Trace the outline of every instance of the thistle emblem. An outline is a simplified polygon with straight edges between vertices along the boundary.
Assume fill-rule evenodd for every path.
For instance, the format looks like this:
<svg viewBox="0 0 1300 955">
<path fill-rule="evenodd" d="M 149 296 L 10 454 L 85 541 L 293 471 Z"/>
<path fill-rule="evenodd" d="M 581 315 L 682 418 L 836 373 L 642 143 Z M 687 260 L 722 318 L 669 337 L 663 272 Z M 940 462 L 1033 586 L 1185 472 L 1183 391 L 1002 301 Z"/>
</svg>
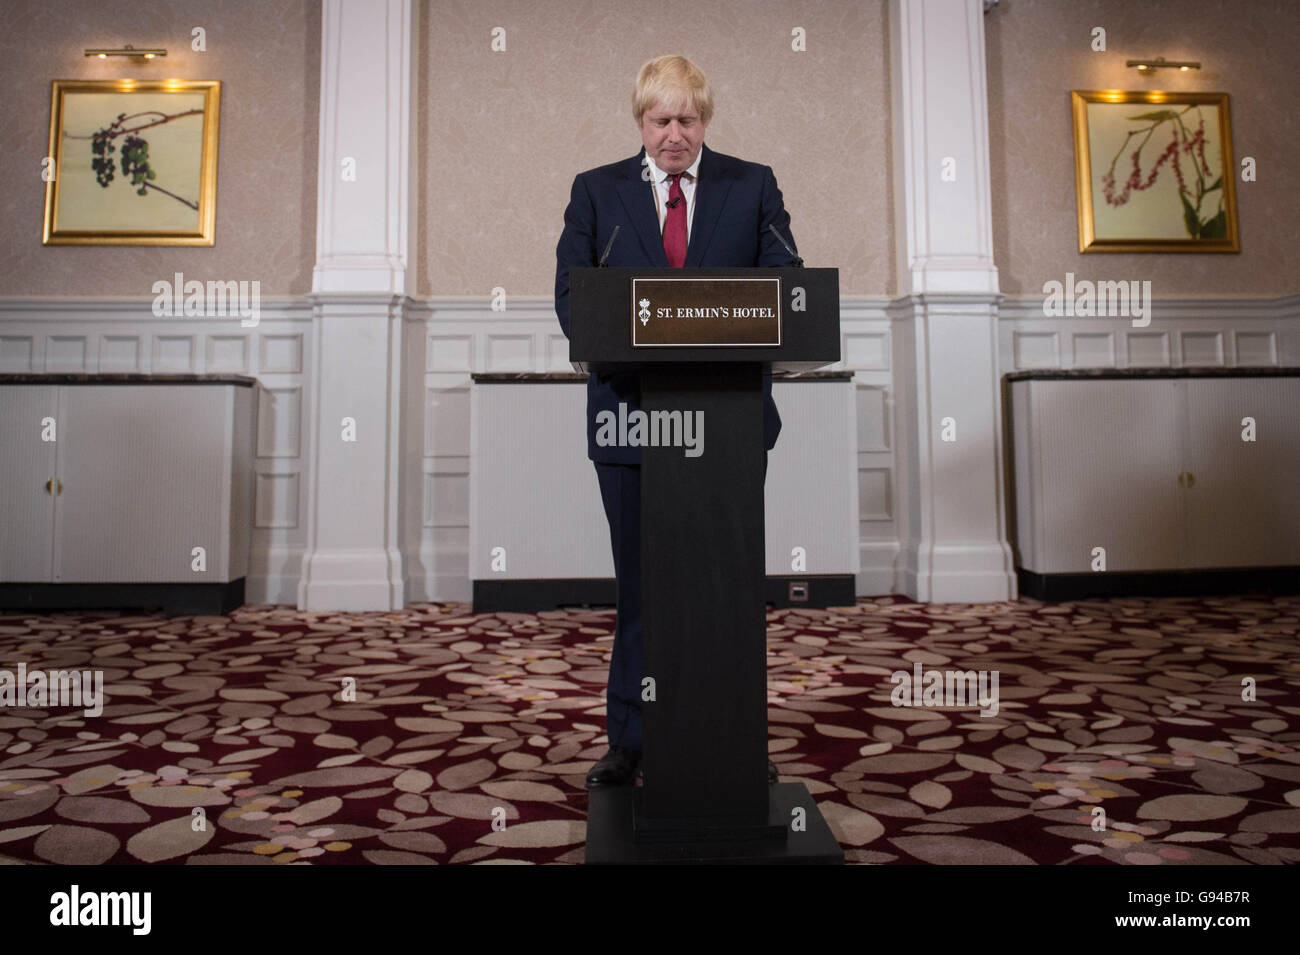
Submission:
<svg viewBox="0 0 1300 955">
<path fill-rule="evenodd" d="M 647 324 L 651 315 L 650 310 L 650 300 L 642 298 L 639 302 L 640 309 L 638 313 L 638 316 L 643 326 Z"/>
</svg>

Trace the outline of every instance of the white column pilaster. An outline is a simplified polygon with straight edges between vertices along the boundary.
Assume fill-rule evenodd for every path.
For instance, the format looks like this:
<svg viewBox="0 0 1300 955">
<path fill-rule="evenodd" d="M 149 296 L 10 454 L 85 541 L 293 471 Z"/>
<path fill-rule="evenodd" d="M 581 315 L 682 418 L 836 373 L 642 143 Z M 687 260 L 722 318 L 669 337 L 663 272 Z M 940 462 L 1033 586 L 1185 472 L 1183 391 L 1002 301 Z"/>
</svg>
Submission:
<svg viewBox="0 0 1300 955">
<path fill-rule="evenodd" d="M 402 315 L 407 293 L 414 289 L 411 155 L 413 87 L 412 70 L 417 16 L 414 0 L 323 0 L 320 141 L 318 161 L 317 256 L 313 277 L 313 327 L 307 541 L 297 603 L 304 610 L 386 610 L 404 607 L 404 577 L 399 525 L 402 387 Z M 356 440 L 347 440 L 349 421 Z"/>
<path fill-rule="evenodd" d="M 1009 599 L 1017 595 L 1012 555 L 1006 537 L 1003 449 L 996 328 L 999 279 L 993 262 L 982 0 L 890 0 L 894 173 L 899 298 L 891 306 L 896 395 L 899 554 L 895 567 L 895 589 L 922 601 L 975 602 Z"/>
</svg>

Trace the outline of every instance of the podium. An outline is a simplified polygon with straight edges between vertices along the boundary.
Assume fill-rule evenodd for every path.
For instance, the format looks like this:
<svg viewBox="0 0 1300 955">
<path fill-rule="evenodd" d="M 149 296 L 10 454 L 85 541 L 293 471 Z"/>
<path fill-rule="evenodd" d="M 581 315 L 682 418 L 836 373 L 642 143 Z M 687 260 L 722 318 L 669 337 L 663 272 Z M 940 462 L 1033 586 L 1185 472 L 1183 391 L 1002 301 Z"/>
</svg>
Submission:
<svg viewBox="0 0 1300 955">
<path fill-rule="evenodd" d="M 767 783 L 766 605 L 764 599 L 764 502 L 763 365 L 779 370 L 811 370 L 840 360 L 838 270 L 798 268 L 577 268 L 570 271 L 570 359 L 577 369 L 601 375 L 636 376 L 640 386 L 641 434 L 619 417 L 616 439 L 641 446 L 642 683 L 643 785 L 593 790 L 589 794 L 586 858 L 587 864 L 672 862 L 843 863 L 843 854 L 803 783 Z M 698 425 L 698 447 L 684 446 L 686 418 Z"/>
</svg>

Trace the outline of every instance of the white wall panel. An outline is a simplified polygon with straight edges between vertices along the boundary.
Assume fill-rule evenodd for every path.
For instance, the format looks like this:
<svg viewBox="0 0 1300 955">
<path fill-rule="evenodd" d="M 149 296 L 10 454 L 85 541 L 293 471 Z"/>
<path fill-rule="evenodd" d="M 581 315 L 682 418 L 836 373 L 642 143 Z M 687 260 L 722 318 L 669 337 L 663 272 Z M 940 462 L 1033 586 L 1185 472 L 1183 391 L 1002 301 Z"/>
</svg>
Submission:
<svg viewBox="0 0 1300 955">
<path fill-rule="evenodd" d="M 1129 332 L 1124 335 L 1126 343 L 1129 367 L 1171 367 L 1169 332 Z"/>
<path fill-rule="evenodd" d="M 513 297 L 505 316 L 490 312 L 486 298 L 407 302 L 408 347 L 416 349 L 410 390 L 415 406 L 409 417 L 416 475 L 422 474 L 424 460 L 440 474 L 468 476 L 470 410 L 468 396 L 470 372 L 487 370 L 488 335 L 529 338 L 530 371 L 568 370 L 566 346 L 549 300 Z M 153 317 L 149 297 L 131 303 L 116 299 L 0 299 L 0 372 L 46 371 L 52 354 L 56 370 L 101 371 L 152 370 L 151 334 L 198 335 L 196 320 Z M 858 455 L 862 568 L 857 581 L 860 594 L 890 593 L 897 542 L 894 516 L 903 487 L 891 425 L 896 410 L 890 354 L 883 369 L 867 343 L 888 334 L 887 299 L 845 298 L 841 310 L 843 332 L 856 343 L 839 367 L 853 371 L 858 398 Z M 251 373 L 273 388 L 299 390 L 311 375 L 309 306 L 304 298 L 263 300 L 260 325 L 245 329 L 235 320 L 203 320 L 202 347 L 195 350 L 195 371 Z M 1281 298 L 1212 298 L 1158 300 L 1153 328 L 1223 335 L 1226 365 L 1300 364 L 1300 295 Z M 255 514 L 248 592 L 250 602 L 294 603 L 302 543 L 305 466 L 298 446 L 296 456 L 260 456 L 256 459 Z M 999 374 L 1016 369 L 1015 332 L 1044 333 L 1060 337 L 1059 367 L 1129 366 L 1129 320 L 1114 318 L 1045 318 L 1040 296 L 1005 297 L 998 308 Z M 423 477 L 410 481 L 410 599 L 468 599 L 469 527 L 447 524 L 436 511 L 427 527 Z M 262 335 L 303 336 L 302 372 L 269 372 L 259 367 L 269 353 L 259 342 Z M 302 443 L 305 394 L 299 397 L 290 422 L 257 431 L 263 447 L 277 453 Z M 422 401 L 429 389 L 460 390 L 460 398 L 439 396 L 436 416 L 426 415 Z M 124 368 L 131 340 L 140 341 L 139 368 Z"/>
<path fill-rule="evenodd" d="M 302 373 L 303 359 L 302 349 L 303 339 L 302 333 L 289 335 L 259 335 L 260 354 L 259 358 L 260 370 L 264 373 L 298 374 Z"/>
<path fill-rule="evenodd" d="M 221 372 L 249 374 L 249 341 L 246 335 L 206 335 L 205 340 L 205 368 L 208 373 Z"/>
<path fill-rule="evenodd" d="M 860 505 L 860 520 L 864 522 L 869 521 L 891 521 L 894 516 L 890 492 L 891 471 L 883 468 L 859 468 L 858 478 Z"/>
<path fill-rule="evenodd" d="M 534 336 L 491 333 L 486 336 L 487 349 L 486 370 L 493 372 L 528 371 L 534 369 Z"/>
<path fill-rule="evenodd" d="M 431 458 L 450 455 L 467 458 L 470 454 L 470 392 L 468 375 L 457 375 L 452 380 L 456 382 L 455 386 L 428 388 L 425 406 L 426 417 L 424 423 L 424 455 Z"/>
<path fill-rule="evenodd" d="M 1236 351 L 1237 365 L 1281 365 L 1278 356 L 1277 335 L 1272 332 L 1245 332 L 1239 331 L 1232 334 Z"/>
<path fill-rule="evenodd" d="M 299 503 L 299 475 L 295 473 L 260 472 L 256 476 L 255 495 L 256 505 L 254 523 L 256 528 L 294 528 L 298 526 Z"/>
<path fill-rule="evenodd" d="M 435 299 L 408 307 L 407 318 L 423 331 L 422 345 L 419 333 L 408 333 L 409 348 L 419 348 L 420 368 L 434 368 L 433 354 L 444 349 L 444 343 L 464 337 L 473 343 L 459 352 L 474 358 L 459 376 L 451 373 L 447 359 L 436 364 L 443 374 L 425 373 L 424 388 L 438 391 L 437 401 L 418 402 L 408 426 L 424 450 L 423 466 L 414 461 L 417 475 L 450 468 L 470 421 L 469 410 L 446 393 L 467 386 L 470 372 L 525 371 L 572 371 L 567 359 L 567 340 L 561 335 L 550 300 L 513 297 L 505 317 L 491 311 L 487 298 Z M 887 299 L 843 299 L 840 316 L 845 340 L 855 344 L 844 349 L 845 360 L 831 368 L 854 372 L 853 384 L 865 392 L 871 416 L 866 428 L 875 437 L 857 449 L 859 468 L 893 470 L 891 369 L 890 328 L 884 310 Z M 410 554 L 409 599 L 468 599 L 469 567 L 466 548 L 470 527 L 454 528 L 427 512 L 434 497 L 419 477 L 421 488 L 405 525 L 419 535 L 420 544 Z M 894 516 L 874 510 L 858 517 L 864 530 L 859 552 L 858 592 L 876 594 L 892 592 Z M 517 338 L 519 347 L 509 365 L 520 366 L 527 340 L 527 367 L 500 367 L 501 351 L 492 359 L 493 345 L 504 338 Z M 824 440 L 831 431 L 818 424 L 810 433 Z M 579 408 L 585 408 L 585 387 L 570 385 L 578 390 Z M 602 510 L 595 511 L 603 534 L 608 537 Z M 591 476 L 595 505 L 600 506 L 594 470 Z M 848 485 L 857 497 L 857 479 L 850 478 Z M 888 501 L 893 488 L 876 495 Z M 456 573 L 445 574 L 444 567 L 457 567 Z M 585 463 L 585 443 L 579 460 Z M 845 523 L 855 524 L 851 513 Z"/>
<path fill-rule="evenodd" d="M 34 345 L 32 336 L 14 335 L 0 336 L 0 372 L 29 372 L 35 370 L 33 358 L 34 354 Z"/>
<path fill-rule="evenodd" d="M 856 386 L 855 390 L 856 398 L 857 450 L 861 452 L 888 452 L 891 428 L 888 394 L 884 387 L 866 386 Z"/>
<path fill-rule="evenodd" d="M 1005 296 L 999 304 L 998 334 L 1000 374 L 1043 365 L 1021 363 L 1017 343 L 1023 334 L 1062 334 L 1062 350 L 1055 368 L 1168 366 L 1191 367 L 1216 364 L 1214 351 L 1195 350 L 1189 357 L 1181 347 L 1171 352 L 1170 335 L 1220 336 L 1232 346 L 1224 349 L 1223 364 L 1229 367 L 1261 365 L 1300 366 L 1300 295 L 1175 298 L 1153 298 L 1151 326 L 1136 329 L 1126 317 L 1044 317 L 1042 295 Z"/>
<path fill-rule="evenodd" d="M 554 333 L 546 336 L 546 355 L 545 370 L 551 372 L 564 372 L 571 371 L 572 367 L 569 358 L 569 348 L 568 339 L 561 333 Z"/>
<path fill-rule="evenodd" d="M 112 335 L 99 336 L 100 346 L 98 370 L 102 372 L 138 372 L 140 368 L 141 343 L 139 336 L 131 335 L 124 336 Z"/>
<path fill-rule="evenodd" d="M 1075 332 L 1070 337 L 1076 364 L 1081 367 L 1115 367 L 1116 360 L 1114 334 L 1109 333 Z"/>
<path fill-rule="evenodd" d="M 191 373 L 195 371 L 195 343 L 193 335 L 155 335 L 152 344 L 152 373 Z"/>
<path fill-rule="evenodd" d="M 260 392 L 257 451 L 259 457 L 282 458 L 296 458 L 301 455 L 302 411 L 302 388 L 298 386 L 288 387 L 265 387 Z"/>
<path fill-rule="evenodd" d="M 849 367 L 864 370 L 887 370 L 889 366 L 890 343 L 888 332 L 883 331 L 867 333 L 848 333 L 843 335 L 843 343 L 842 354 L 844 363 Z"/>
<path fill-rule="evenodd" d="M 472 354 L 473 339 L 467 335 L 458 335 L 448 336 L 429 334 L 427 338 L 427 361 L 424 369 L 431 372 L 463 372 L 473 367 Z"/>
<path fill-rule="evenodd" d="M 1185 331 L 1178 335 L 1181 354 L 1181 366 L 1223 366 L 1225 362 L 1223 338 L 1223 333 L 1216 331 L 1195 332 Z"/>
<path fill-rule="evenodd" d="M 1060 367 L 1059 335 L 1055 332 L 1014 332 L 1013 337 L 1013 344 L 1016 368 L 1041 368 Z"/>
<path fill-rule="evenodd" d="M 48 372 L 80 372 L 89 370 L 87 366 L 87 350 L 86 337 L 82 335 L 51 335 L 47 340 L 45 354 L 46 358 L 44 370 Z"/>
</svg>

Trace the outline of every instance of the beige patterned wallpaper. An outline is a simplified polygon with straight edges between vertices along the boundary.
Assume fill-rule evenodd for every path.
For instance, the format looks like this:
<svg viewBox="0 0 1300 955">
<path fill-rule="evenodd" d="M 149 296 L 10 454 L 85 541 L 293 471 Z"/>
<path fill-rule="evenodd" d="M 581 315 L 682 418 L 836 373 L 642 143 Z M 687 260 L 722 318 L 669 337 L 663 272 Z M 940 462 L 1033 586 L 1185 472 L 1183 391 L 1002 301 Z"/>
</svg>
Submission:
<svg viewBox="0 0 1300 955">
<path fill-rule="evenodd" d="M 1226 293 L 1293 293 L 1300 290 L 1300 270 L 1295 249 L 1296 222 L 1300 221 L 1300 190 L 1295 189 L 1296 151 L 1300 144 L 1300 74 L 1294 58 L 1300 47 L 1300 7 L 1292 0 L 1173 0 L 1066 2 L 1059 0 L 1005 0 L 985 18 L 989 89 L 994 248 L 1003 292 L 1038 294 L 1048 279 L 1063 281 L 1067 270 L 1080 279 L 1150 278 L 1155 295 Z M 1254 183 L 1238 181 L 1240 254 L 1084 254 L 1078 253 L 1070 97 L 1071 88 L 1229 92 L 1235 156 L 1256 158 L 1258 178 Z M 1163 71 L 1148 79 L 1124 65 L 1127 58 L 1158 57 L 1202 62 L 1202 71 Z M 1105 28 L 1107 51 L 1092 52 L 1092 28 Z"/>
<path fill-rule="evenodd" d="M 700 64 L 714 84 L 717 112 L 705 138 L 710 148 L 774 166 L 802 253 L 810 265 L 838 265 L 845 294 L 893 294 L 894 282 L 886 3 L 882 0 L 790 4 L 776 0 L 667 0 L 651 9 L 622 0 L 538 0 L 434 0 L 420 4 L 417 138 L 419 294 L 426 295 L 549 294 L 553 286 L 554 248 L 574 174 L 636 153 L 640 143 L 628 106 L 636 69 L 652 55 L 680 51 Z M 0 295 L 145 295 L 153 279 L 179 270 L 198 278 L 260 279 L 263 294 L 307 293 L 314 261 L 320 16 L 317 0 L 154 0 L 144 6 L 98 0 L 6 0 L 0 4 L 0 33 L 6 37 L 6 94 L 0 105 L 8 157 L 31 159 L 27 187 L 13 173 L 0 201 Z M 1294 293 L 1299 272 L 1288 239 L 1300 217 L 1300 191 L 1290 188 L 1291 155 L 1300 142 L 1294 50 L 1300 47 L 1300 24 L 1290 0 L 1152 0 L 1146 3 L 1005 0 L 986 18 L 995 253 L 1004 291 L 1036 293 L 1051 278 L 1151 277 L 1159 293 Z M 48 135 L 50 79 L 155 76 L 223 79 L 217 244 L 214 248 L 42 247 L 39 242 L 44 190 L 38 174 Z M 1080 255 L 1076 249 L 1069 89 L 1110 87 L 1221 90 L 1231 93 L 1235 153 L 1257 159 L 1258 182 L 1237 184 L 1243 252 L 1238 255 Z M 167 46 L 170 55 L 156 66 L 84 58 L 85 46 L 127 44 Z M 1131 55 L 1202 59 L 1203 71 L 1145 80 L 1122 64 Z M 206 28 L 208 52 L 190 51 L 190 30 Z M 1107 52 L 1089 48 L 1093 26 L 1107 28 Z M 505 27 L 507 52 L 491 52 L 491 30 Z M 807 53 L 790 50 L 793 28 L 806 31 Z"/>
<path fill-rule="evenodd" d="M 315 221 L 321 26 L 318 0 L 147 0 L 138 4 L 103 0 L 3 0 L 0 4 L 0 35 L 4 36 L 5 95 L 0 98 L 0 127 L 5 135 L 6 187 L 0 194 L 0 263 L 0 295 L 149 295 L 152 282 L 181 270 L 188 278 L 260 281 L 262 295 L 309 292 L 315 256 Z M 222 81 L 216 244 L 211 248 L 41 246 L 44 194 L 40 162 L 48 150 L 51 79 L 114 79 L 123 77 L 217 79 Z M 136 48 L 162 46 L 169 54 L 154 63 L 84 57 L 85 47 L 122 47 L 129 43 Z M 206 31 L 206 52 L 191 51 L 191 31 L 198 26 Z"/>
<path fill-rule="evenodd" d="M 487 296 L 496 285 L 518 295 L 549 295 L 554 289 L 555 249 L 573 177 L 581 171 L 635 155 L 642 145 L 629 106 L 636 72 L 648 58 L 680 52 L 701 66 L 714 88 L 715 113 L 704 142 L 717 151 L 772 166 L 792 220 L 790 228 L 808 265 L 839 267 L 842 294 L 881 294 L 893 291 L 887 6 L 884 0 L 836 0 L 819 4 L 778 0 L 671 0 L 646 5 L 623 0 L 512 2 L 508 0 L 435 0 L 422 11 L 419 87 L 424 98 L 419 129 L 421 294 Z M 505 28 L 506 52 L 491 52 L 492 29 Z M 792 29 L 805 30 L 807 52 L 792 51 Z"/>
</svg>

